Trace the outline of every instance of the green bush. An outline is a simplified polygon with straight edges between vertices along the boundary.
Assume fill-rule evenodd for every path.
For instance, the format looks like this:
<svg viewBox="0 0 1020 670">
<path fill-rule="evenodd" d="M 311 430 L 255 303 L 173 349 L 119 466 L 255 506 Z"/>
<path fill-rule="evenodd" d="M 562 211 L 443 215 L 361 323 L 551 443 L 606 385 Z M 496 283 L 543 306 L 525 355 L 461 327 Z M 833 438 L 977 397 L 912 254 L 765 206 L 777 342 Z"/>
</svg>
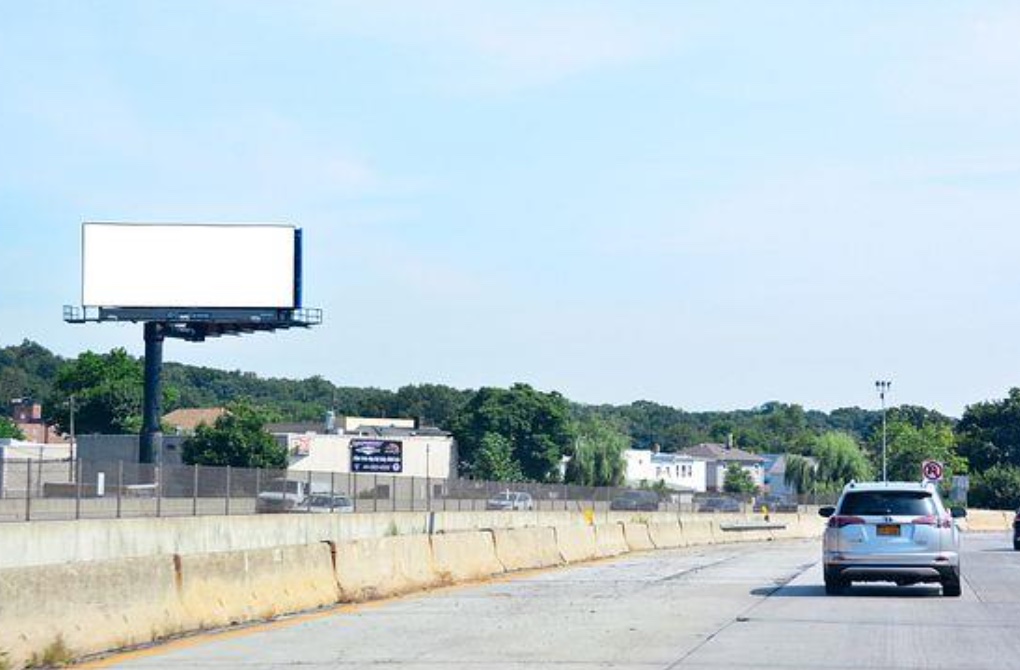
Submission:
<svg viewBox="0 0 1020 670">
<path fill-rule="evenodd" d="M 1020 467 L 1006 465 L 996 465 L 973 477 L 968 497 L 968 502 L 971 507 L 1002 510 L 1012 510 L 1017 508 L 1020 503 Z"/>
</svg>

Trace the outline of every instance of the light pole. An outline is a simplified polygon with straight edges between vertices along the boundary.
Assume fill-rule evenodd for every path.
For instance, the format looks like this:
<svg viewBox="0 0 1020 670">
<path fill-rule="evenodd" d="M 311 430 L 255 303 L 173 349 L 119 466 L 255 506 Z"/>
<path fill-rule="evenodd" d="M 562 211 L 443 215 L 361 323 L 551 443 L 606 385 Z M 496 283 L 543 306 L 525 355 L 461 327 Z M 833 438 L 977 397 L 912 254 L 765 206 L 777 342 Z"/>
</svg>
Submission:
<svg viewBox="0 0 1020 670">
<path fill-rule="evenodd" d="M 886 457 L 887 445 L 886 412 L 885 396 L 891 386 L 891 381 L 880 380 L 875 382 L 876 390 L 878 391 L 881 403 L 882 413 L 882 474 L 883 482 L 887 482 L 887 455 Z"/>
</svg>

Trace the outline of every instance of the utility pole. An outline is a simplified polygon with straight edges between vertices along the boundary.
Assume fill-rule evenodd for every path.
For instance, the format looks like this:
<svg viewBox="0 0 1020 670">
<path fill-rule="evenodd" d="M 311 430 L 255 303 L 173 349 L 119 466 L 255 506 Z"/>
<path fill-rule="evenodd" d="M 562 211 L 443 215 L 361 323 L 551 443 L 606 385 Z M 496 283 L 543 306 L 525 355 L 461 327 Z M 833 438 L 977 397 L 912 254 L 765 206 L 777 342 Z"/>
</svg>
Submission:
<svg viewBox="0 0 1020 670">
<path fill-rule="evenodd" d="M 78 456 L 77 452 L 75 424 L 76 402 L 75 394 L 71 394 L 68 399 L 70 422 L 69 420 L 70 438 L 70 466 L 69 481 L 74 473 L 74 465 Z"/>
<path fill-rule="evenodd" d="M 887 432 L 885 396 L 891 386 L 891 381 L 883 380 L 875 381 L 876 390 L 878 391 L 881 403 L 882 417 L 882 476 L 883 482 L 887 482 Z"/>
</svg>

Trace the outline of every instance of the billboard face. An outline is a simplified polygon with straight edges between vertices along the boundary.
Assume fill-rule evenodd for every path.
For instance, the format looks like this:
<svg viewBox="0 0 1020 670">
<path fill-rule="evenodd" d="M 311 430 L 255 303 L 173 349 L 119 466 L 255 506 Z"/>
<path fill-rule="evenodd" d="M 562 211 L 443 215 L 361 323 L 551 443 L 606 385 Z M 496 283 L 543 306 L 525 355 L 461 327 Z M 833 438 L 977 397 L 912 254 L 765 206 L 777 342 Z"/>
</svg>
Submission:
<svg viewBox="0 0 1020 670">
<path fill-rule="evenodd" d="M 82 237 L 82 305 L 92 307 L 150 308 L 155 307 L 188 308 L 295 308 L 296 266 L 295 227 L 279 225 L 209 225 L 84 223 Z"/>
<path fill-rule="evenodd" d="M 402 473 L 402 442 L 394 440 L 352 439 L 350 443 L 351 459 L 351 471 L 357 473 Z"/>
</svg>

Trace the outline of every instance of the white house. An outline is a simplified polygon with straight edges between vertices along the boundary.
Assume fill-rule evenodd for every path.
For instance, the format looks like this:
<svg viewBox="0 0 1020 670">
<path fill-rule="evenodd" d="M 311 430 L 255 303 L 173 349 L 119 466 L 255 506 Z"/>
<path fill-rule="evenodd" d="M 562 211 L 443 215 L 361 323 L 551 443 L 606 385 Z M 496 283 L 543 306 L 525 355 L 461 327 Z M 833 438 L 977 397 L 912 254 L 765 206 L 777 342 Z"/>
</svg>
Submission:
<svg viewBox="0 0 1020 670">
<path fill-rule="evenodd" d="M 786 476 L 787 454 L 772 454 L 767 456 L 771 462 L 766 464 L 765 478 L 764 483 L 769 493 L 774 495 L 788 497 L 797 495 L 797 491 L 792 487 L 786 483 Z M 815 459 L 811 457 L 805 457 L 813 467 L 817 467 L 817 463 Z"/>
<path fill-rule="evenodd" d="M 710 491 L 723 491 L 726 470 L 730 465 L 735 463 L 748 472 L 756 487 L 760 489 L 764 486 L 765 471 L 764 466 L 766 459 L 758 455 L 724 444 L 703 443 L 679 452 L 691 457 L 707 460 L 705 488 Z"/>
<path fill-rule="evenodd" d="M 662 453 L 646 450 L 631 449 L 624 452 L 626 464 L 626 482 L 630 485 L 639 485 L 642 481 L 651 484 L 661 481 L 670 489 L 704 492 L 706 480 L 706 460 L 677 453 Z"/>
</svg>

